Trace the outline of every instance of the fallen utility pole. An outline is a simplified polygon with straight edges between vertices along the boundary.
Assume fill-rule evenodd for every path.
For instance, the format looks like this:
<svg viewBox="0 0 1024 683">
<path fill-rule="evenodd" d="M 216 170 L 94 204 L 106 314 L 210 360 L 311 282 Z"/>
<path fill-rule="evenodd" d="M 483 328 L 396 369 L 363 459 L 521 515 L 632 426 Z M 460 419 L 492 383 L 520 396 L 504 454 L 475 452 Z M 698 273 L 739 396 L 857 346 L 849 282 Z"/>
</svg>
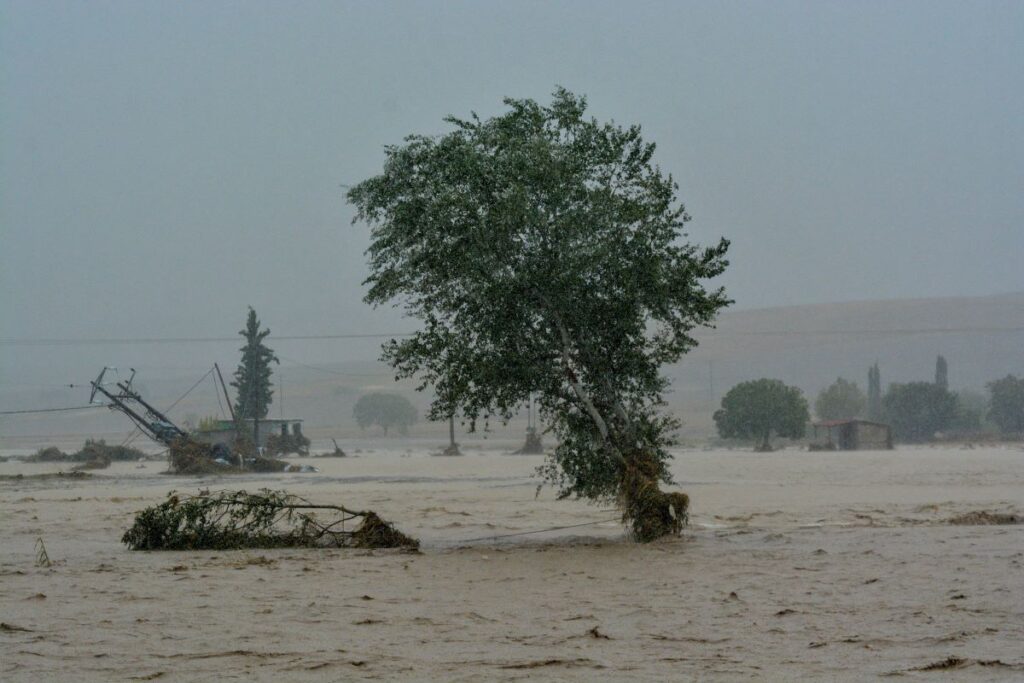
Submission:
<svg viewBox="0 0 1024 683">
<path fill-rule="evenodd" d="M 144 400 L 132 386 L 135 370 L 131 370 L 131 376 L 127 381 L 114 383 L 119 391 L 113 392 L 104 387 L 103 380 L 109 368 L 105 367 L 91 384 L 92 388 L 90 403 L 94 403 L 97 393 L 106 397 L 110 402 L 109 408 L 123 413 L 129 417 L 141 431 L 154 440 L 169 446 L 176 440 L 187 436 L 186 432 L 173 423 L 167 416 Z"/>
</svg>

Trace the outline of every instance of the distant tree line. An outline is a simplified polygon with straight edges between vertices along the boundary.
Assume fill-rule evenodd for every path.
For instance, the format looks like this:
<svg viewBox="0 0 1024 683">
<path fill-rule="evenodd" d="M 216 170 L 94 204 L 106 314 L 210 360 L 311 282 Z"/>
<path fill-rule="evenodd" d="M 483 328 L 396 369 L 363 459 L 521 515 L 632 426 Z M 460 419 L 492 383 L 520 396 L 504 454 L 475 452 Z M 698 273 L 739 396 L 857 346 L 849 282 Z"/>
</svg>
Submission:
<svg viewBox="0 0 1024 683">
<path fill-rule="evenodd" d="M 866 395 L 856 383 L 841 377 L 820 392 L 814 402 L 814 412 L 818 419 L 827 421 L 861 418 L 890 424 L 895 440 L 912 443 L 930 441 L 940 434 L 976 434 L 988 428 L 1008 435 L 1015 434 L 1024 435 L 1024 379 L 1011 374 L 987 384 L 988 396 L 969 391 L 953 392 L 949 389 L 947 360 L 941 355 L 936 358 L 934 380 L 890 384 L 886 392 L 882 393 L 881 373 L 877 362 L 868 369 L 868 390 Z M 802 438 L 810 418 L 807 402 L 798 388 L 785 386 L 780 380 L 762 379 L 738 384 L 726 394 L 714 418 L 720 437 L 754 440 L 758 450 L 770 450 L 770 437 Z"/>
</svg>

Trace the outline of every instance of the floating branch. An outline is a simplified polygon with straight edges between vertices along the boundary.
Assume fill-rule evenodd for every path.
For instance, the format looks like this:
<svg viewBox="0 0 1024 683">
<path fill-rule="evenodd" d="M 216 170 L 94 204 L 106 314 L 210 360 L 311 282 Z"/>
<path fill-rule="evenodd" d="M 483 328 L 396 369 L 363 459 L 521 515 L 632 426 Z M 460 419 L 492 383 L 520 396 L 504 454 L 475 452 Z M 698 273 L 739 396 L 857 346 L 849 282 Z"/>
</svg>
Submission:
<svg viewBox="0 0 1024 683">
<path fill-rule="evenodd" d="M 419 542 L 397 530 L 372 511 L 354 511 L 342 506 L 314 504 L 305 499 L 280 491 L 262 489 L 253 495 L 243 490 L 214 492 L 202 491 L 196 495 L 183 495 L 171 492 L 165 502 L 139 512 L 131 528 L 125 532 L 121 541 L 133 550 L 187 550 L 298 547 L 335 548 L 418 548 Z"/>
</svg>

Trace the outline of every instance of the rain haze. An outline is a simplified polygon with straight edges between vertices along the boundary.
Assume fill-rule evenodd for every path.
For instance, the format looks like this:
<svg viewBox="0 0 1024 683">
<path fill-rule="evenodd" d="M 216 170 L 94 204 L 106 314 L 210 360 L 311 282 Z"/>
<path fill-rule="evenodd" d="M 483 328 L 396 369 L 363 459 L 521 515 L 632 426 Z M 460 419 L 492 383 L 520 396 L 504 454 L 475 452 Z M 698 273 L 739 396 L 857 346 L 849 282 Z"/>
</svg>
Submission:
<svg viewBox="0 0 1024 683">
<path fill-rule="evenodd" d="M 351 222 L 343 188 L 380 171 L 384 145 L 399 143 L 407 133 L 445 133 L 444 115 L 496 114 L 505 95 L 546 100 L 557 84 L 587 96 L 595 117 L 639 124 L 658 147 L 656 162 L 678 179 L 695 241 L 732 240 L 731 266 L 721 279 L 739 309 L 854 300 L 987 295 L 1024 290 L 1020 256 L 1024 251 L 1024 71 L 1023 10 L 1019 3 L 213 3 L 98 3 L 4 2 L 0 31 L 0 272 L 3 339 L 223 337 L 236 334 L 251 304 L 276 336 L 406 331 L 412 325 L 390 309 L 373 310 L 362 302 L 368 228 Z M 111 349 L 2 347 L 2 374 L 12 381 L 81 379 L 81 365 L 121 363 Z M 312 360 L 373 360 L 376 341 L 302 347 Z M 190 366 L 196 347 L 146 350 L 148 365 Z"/>
<path fill-rule="evenodd" d="M 171 2 L 0 0 L 0 549 L 0 679 L 7 680 L 306 680 L 741 680 L 849 680 L 955 669 L 965 679 L 1020 680 L 1024 631 L 1024 576 L 1024 262 L 1024 2 L 1001 2 L 205 1 Z M 466 167 L 419 150 L 426 186 L 388 175 L 393 196 L 359 183 L 388 172 L 387 154 L 411 135 L 445 136 L 455 128 L 444 117 L 514 117 L 504 98 L 566 103 L 562 88 L 587 100 L 586 118 L 639 127 L 692 219 L 681 239 L 711 249 L 729 239 L 724 271 L 659 243 L 658 181 L 625 189 L 578 176 L 559 184 L 565 159 L 591 164 L 608 149 L 567 146 L 544 130 L 473 147 Z M 418 295 L 438 307 L 447 329 L 367 301 L 372 232 L 356 210 L 417 194 L 417 223 L 394 211 L 376 234 L 407 230 L 390 276 L 417 253 Z M 274 510 L 275 527 L 207 537 L 167 532 L 176 510 L 210 505 L 212 530 L 225 518 L 227 488 L 278 492 L 244 497 L 245 509 Z M 574 188 L 572 209 L 553 223 L 523 221 L 522 261 L 504 260 L 514 197 L 544 208 Z M 279 501 L 346 505 L 347 523 L 286 527 Z M 403 347 L 420 367 L 442 367 L 436 382 L 396 376 L 380 346 L 420 331 L 423 344 Z M 691 323 L 706 313 L 716 326 L 696 325 L 697 346 L 675 356 L 672 313 Z M 493 239 L 439 250 L 474 221 L 478 215 Z M 476 179 L 508 183 L 473 196 Z M 487 423 L 467 418 L 484 395 Z M 242 339 L 251 307 L 260 322 Z M 703 289 L 725 288 L 727 307 Z M 477 200 L 467 215 L 444 211 Z"/>
</svg>

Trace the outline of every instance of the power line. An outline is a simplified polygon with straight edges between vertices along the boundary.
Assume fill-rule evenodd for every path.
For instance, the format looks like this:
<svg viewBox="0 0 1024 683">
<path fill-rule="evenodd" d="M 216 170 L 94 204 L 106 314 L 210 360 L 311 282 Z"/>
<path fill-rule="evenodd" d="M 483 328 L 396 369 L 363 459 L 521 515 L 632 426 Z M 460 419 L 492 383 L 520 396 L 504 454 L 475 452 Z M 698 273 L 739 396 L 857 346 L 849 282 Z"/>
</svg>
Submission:
<svg viewBox="0 0 1024 683">
<path fill-rule="evenodd" d="M 201 377 L 182 395 L 167 408 L 163 412 L 168 413 L 172 409 L 194 390 L 203 381 L 215 371 L 212 367 Z"/>
<path fill-rule="evenodd" d="M 289 363 L 309 369 L 314 371 L 327 373 L 345 377 L 378 377 L 391 373 L 390 369 L 375 373 L 352 373 L 340 371 L 325 367 L 308 364 L 278 353 L 277 356 L 281 359 Z"/>
<path fill-rule="evenodd" d="M 88 345 L 163 344 L 210 343 L 239 342 L 237 335 L 232 337 L 177 337 L 153 338 L 0 338 L 0 346 L 65 346 Z M 272 339 L 276 341 L 298 341 L 321 340 L 389 338 L 413 336 L 413 333 L 373 333 L 371 334 L 328 334 L 306 335 L 275 335 Z"/>
<path fill-rule="evenodd" d="M 930 328 L 855 329 L 793 330 L 726 330 L 714 329 L 706 331 L 696 332 L 697 336 L 809 336 L 876 335 L 952 334 L 957 333 L 986 333 L 1019 332 L 1024 331 L 1024 325 L 1014 327 L 964 327 Z"/>
<path fill-rule="evenodd" d="M 738 336 L 773 336 L 790 337 L 813 336 L 950 334 L 993 333 L 1011 333 L 1024 331 L 1024 326 L 997 327 L 993 326 L 924 328 L 891 328 L 791 330 L 733 330 L 711 329 L 696 331 L 697 336 L 715 337 Z M 62 346 L 95 345 L 219 343 L 237 342 L 239 337 L 168 337 L 158 338 L 0 338 L 0 346 Z M 414 332 L 398 333 L 283 335 L 275 335 L 273 339 L 279 341 L 307 341 L 353 339 L 383 339 L 414 336 Z"/>
<path fill-rule="evenodd" d="M 213 374 L 215 368 L 212 367 L 201 377 L 181 396 L 163 412 L 168 413 L 197 387 L 209 376 Z M 143 431 L 137 426 L 122 443 L 121 446 L 123 447 L 131 444 Z"/>
<path fill-rule="evenodd" d="M 466 543 L 493 540 L 536 534 L 600 524 L 621 521 L 621 518 L 612 518 L 612 519 L 587 522 L 576 524 L 550 527 L 536 530 L 504 534 L 487 536 L 468 539 L 460 539 L 458 543 Z"/>
<path fill-rule="evenodd" d="M 219 415 L 222 419 L 226 417 L 224 407 L 220 395 L 220 388 L 217 384 L 217 380 L 215 376 L 212 380 L 214 387 L 214 393 L 217 399 L 218 406 L 219 410 Z"/>
<path fill-rule="evenodd" d="M 28 414 L 57 412 L 81 410 L 106 407 L 103 405 L 92 404 L 83 406 L 41 409 L 14 410 L 12 411 L 0 411 L 0 415 Z"/>
</svg>

